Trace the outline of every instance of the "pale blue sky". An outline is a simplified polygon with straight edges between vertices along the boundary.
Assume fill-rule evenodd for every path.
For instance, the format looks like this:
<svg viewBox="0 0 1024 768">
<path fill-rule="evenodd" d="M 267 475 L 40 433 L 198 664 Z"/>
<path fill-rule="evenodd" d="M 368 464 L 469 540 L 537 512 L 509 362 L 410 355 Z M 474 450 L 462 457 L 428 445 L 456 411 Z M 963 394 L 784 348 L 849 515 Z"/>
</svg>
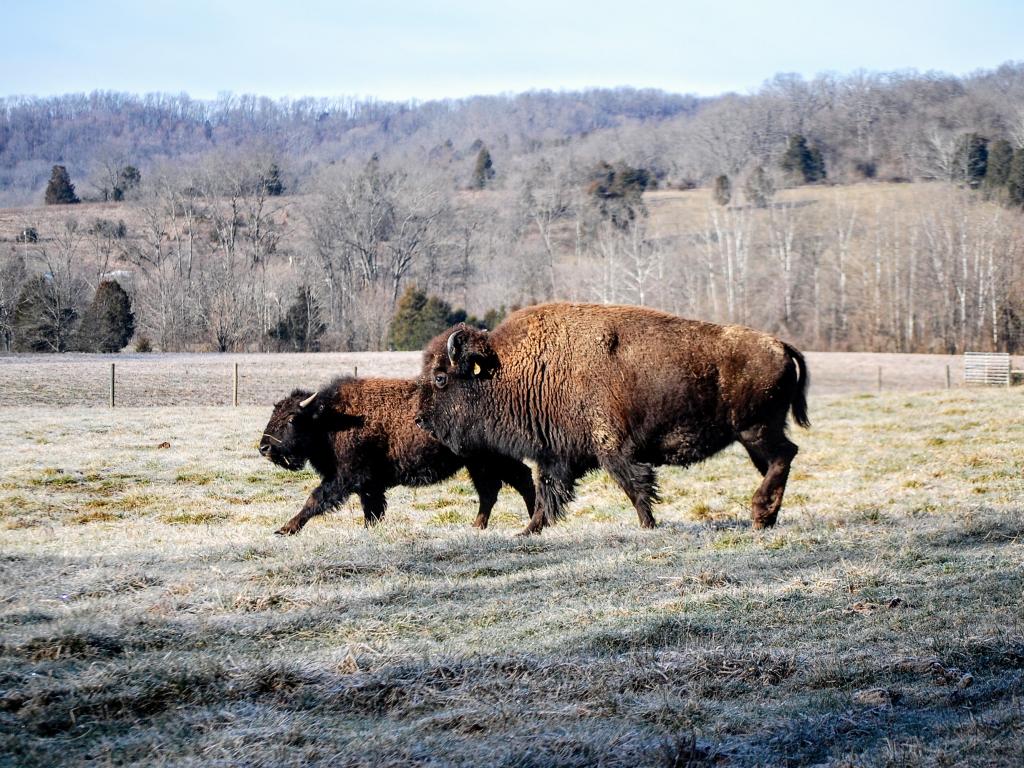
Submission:
<svg viewBox="0 0 1024 768">
<path fill-rule="evenodd" d="M 439 2 L 291 0 L 122 1 L 6 0 L 2 15 L 5 31 L 0 49 L 0 95 L 43 95 L 96 90 L 186 92 L 197 98 L 211 98 L 221 91 L 279 96 L 372 96 L 384 99 L 425 99 L 540 89 L 559 90 L 627 85 L 710 95 L 730 90 L 748 92 L 776 73 L 793 71 L 808 77 L 827 71 L 918 69 L 961 74 L 1024 58 L 1024 0 L 907 0 L 802 0 L 767 2 L 748 0 L 627 0 L 591 2 L 451 0 Z"/>
</svg>

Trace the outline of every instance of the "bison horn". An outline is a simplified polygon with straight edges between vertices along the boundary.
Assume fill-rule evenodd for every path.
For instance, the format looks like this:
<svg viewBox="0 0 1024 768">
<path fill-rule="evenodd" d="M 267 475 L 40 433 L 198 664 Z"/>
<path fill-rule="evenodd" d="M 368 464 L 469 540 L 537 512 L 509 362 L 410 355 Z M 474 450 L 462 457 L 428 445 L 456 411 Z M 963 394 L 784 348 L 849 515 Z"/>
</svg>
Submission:
<svg viewBox="0 0 1024 768">
<path fill-rule="evenodd" d="M 307 398 L 303 400 L 299 404 L 299 408 L 303 409 L 310 405 L 317 396 L 318 392 L 315 392 Z"/>
<path fill-rule="evenodd" d="M 460 330 L 455 330 L 449 337 L 447 343 L 447 354 L 451 365 L 456 365 L 456 361 L 455 357 L 456 351 L 456 343 L 457 337 L 463 332 Z"/>
</svg>

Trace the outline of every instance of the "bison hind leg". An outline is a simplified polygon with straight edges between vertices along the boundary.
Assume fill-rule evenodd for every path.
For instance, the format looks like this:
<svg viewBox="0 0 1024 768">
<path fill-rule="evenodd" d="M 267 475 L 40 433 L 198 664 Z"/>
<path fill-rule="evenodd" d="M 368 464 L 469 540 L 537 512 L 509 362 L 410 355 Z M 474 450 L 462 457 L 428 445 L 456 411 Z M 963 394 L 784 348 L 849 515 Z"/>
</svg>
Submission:
<svg viewBox="0 0 1024 768">
<path fill-rule="evenodd" d="M 378 489 L 374 489 L 368 490 L 364 489 L 359 492 L 359 496 L 364 514 L 364 527 L 368 528 L 376 525 L 384 516 L 386 510 L 387 504 L 386 498 L 384 490 Z"/>
<path fill-rule="evenodd" d="M 657 480 L 654 468 L 649 464 L 633 461 L 621 455 L 607 455 L 599 458 L 600 464 L 612 477 L 629 498 L 637 513 L 640 526 L 644 528 L 655 528 L 656 522 L 652 513 L 653 506 L 658 500 Z"/>
<path fill-rule="evenodd" d="M 762 482 L 752 498 L 752 520 L 755 530 L 775 526 L 782 502 L 792 461 L 798 451 L 798 447 L 787 438 L 783 426 L 774 427 L 762 426 L 749 429 L 740 434 L 739 439 L 747 450 L 751 459 L 763 477 Z"/>
</svg>

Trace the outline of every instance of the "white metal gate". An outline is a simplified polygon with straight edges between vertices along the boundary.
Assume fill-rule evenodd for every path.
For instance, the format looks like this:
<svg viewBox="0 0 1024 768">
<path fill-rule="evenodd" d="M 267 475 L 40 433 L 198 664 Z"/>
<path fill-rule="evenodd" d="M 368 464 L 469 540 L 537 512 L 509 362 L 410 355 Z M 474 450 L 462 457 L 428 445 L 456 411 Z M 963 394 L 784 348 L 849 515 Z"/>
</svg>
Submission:
<svg viewBox="0 0 1024 768">
<path fill-rule="evenodd" d="M 964 356 L 964 379 L 966 384 L 999 385 L 1006 386 L 1010 385 L 1010 374 L 1011 362 L 1009 353 L 997 353 L 967 352 Z"/>
</svg>

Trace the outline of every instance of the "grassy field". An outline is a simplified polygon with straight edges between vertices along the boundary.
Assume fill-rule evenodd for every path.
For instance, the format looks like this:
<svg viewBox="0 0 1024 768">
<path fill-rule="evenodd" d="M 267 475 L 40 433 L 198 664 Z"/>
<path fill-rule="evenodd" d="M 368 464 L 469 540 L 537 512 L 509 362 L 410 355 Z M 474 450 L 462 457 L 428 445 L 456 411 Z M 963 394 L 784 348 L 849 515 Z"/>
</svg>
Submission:
<svg viewBox="0 0 1024 768">
<path fill-rule="evenodd" d="M 239 403 L 255 405 L 271 405 L 297 387 L 315 389 L 339 375 L 398 378 L 419 375 L 423 353 L 416 352 L 376 352 L 265 354 L 254 353 L 82 354 L 77 353 L 0 355 L 0 405 L 104 406 L 108 403 L 111 362 L 115 364 L 116 403 L 126 406 L 231 405 L 233 392 L 233 366 L 237 363 L 239 371 Z"/>
<path fill-rule="evenodd" d="M 270 533 L 298 509 L 316 478 L 271 467 L 255 451 L 268 408 L 0 407 L 0 765 L 138 765 L 803 766 L 1020 765 L 1024 757 L 1024 428 L 1021 390 L 955 390 L 950 392 L 815 396 L 810 406 L 815 429 L 793 433 L 801 447 L 777 529 L 763 533 L 750 530 L 747 502 L 757 483 L 756 471 L 736 449 L 688 470 L 663 470 L 658 530 L 641 531 L 623 495 L 601 473 L 587 477 L 566 523 L 532 538 L 516 537 L 525 519 L 518 497 L 504 491 L 487 532 L 469 529 L 476 504 L 466 477 L 416 492 L 396 488 L 384 524 L 367 532 L 354 504 L 311 523 L 299 537 L 279 540 Z"/>
</svg>

